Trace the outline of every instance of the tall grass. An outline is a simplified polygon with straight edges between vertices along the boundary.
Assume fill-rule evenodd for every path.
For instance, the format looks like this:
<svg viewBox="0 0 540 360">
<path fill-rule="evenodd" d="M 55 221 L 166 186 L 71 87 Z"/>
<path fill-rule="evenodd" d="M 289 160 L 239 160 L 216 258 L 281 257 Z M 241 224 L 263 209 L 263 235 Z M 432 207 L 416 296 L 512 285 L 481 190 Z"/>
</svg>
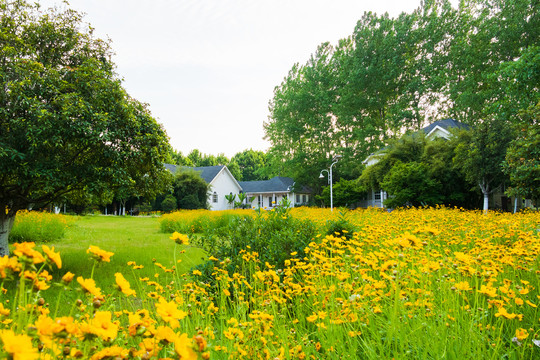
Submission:
<svg viewBox="0 0 540 360">
<path fill-rule="evenodd" d="M 14 225 L 10 235 L 10 240 L 13 242 L 38 242 L 43 243 L 56 241 L 61 239 L 65 234 L 67 228 L 73 224 L 74 220 L 72 217 L 44 212 L 30 211 L 19 211 L 15 219 Z"/>
</svg>

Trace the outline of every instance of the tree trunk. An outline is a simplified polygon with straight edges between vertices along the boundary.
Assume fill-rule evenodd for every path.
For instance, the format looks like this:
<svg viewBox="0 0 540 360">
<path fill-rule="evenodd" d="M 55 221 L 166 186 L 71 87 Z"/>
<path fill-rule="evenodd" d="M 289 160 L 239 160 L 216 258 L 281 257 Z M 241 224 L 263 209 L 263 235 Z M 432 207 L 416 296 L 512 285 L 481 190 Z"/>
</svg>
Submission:
<svg viewBox="0 0 540 360">
<path fill-rule="evenodd" d="M 484 197 L 483 208 L 484 213 L 487 214 L 489 207 L 489 183 L 484 180 L 478 184 L 482 192 Z"/>
<path fill-rule="evenodd" d="M 9 235 L 14 224 L 15 216 L 6 216 L 0 218 L 0 257 L 9 256 Z"/>
</svg>

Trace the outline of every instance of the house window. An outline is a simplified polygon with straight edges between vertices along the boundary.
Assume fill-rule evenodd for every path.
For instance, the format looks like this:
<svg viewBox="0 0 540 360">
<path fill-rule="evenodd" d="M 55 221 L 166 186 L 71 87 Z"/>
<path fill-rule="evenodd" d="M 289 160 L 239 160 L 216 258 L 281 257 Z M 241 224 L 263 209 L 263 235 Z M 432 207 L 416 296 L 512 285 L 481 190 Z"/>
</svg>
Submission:
<svg viewBox="0 0 540 360">
<path fill-rule="evenodd" d="M 298 193 L 296 196 L 296 203 L 299 204 L 301 203 L 300 196 Z"/>
<path fill-rule="evenodd" d="M 381 193 L 380 191 L 376 191 L 374 194 L 374 200 L 379 201 L 381 200 Z"/>
<path fill-rule="evenodd" d="M 212 196 L 212 201 L 213 203 L 217 203 L 218 201 L 218 196 L 217 192 L 214 192 Z"/>
<path fill-rule="evenodd" d="M 302 196 L 302 201 L 303 203 L 307 203 L 307 198 L 305 194 L 303 195 Z"/>
<path fill-rule="evenodd" d="M 259 195 L 257 196 L 258 200 L 258 207 L 261 208 L 262 206 L 262 195 Z"/>
<path fill-rule="evenodd" d="M 269 204 L 268 206 L 269 208 L 273 206 L 272 201 L 273 203 L 273 197 L 271 196 L 269 197 L 268 198 L 268 204 Z"/>
</svg>

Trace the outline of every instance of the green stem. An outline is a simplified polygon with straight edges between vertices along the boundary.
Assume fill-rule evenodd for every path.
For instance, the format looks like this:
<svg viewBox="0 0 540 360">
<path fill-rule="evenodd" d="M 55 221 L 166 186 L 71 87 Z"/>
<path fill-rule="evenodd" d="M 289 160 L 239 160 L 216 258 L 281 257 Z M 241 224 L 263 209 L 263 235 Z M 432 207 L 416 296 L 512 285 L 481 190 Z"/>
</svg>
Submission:
<svg viewBox="0 0 540 360">
<path fill-rule="evenodd" d="M 94 272 L 97 262 L 98 261 L 94 261 L 94 262 L 91 272 L 90 278 L 93 279 Z"/>
</svg>

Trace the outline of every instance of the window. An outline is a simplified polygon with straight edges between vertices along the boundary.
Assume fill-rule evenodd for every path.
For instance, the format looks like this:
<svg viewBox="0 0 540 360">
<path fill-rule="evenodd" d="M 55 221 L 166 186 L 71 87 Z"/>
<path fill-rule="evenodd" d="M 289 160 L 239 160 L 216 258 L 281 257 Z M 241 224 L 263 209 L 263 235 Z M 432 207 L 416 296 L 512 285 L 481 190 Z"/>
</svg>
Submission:
<svg viewBox="0 0 540 360">
<path fill-rule="evenodd" d="M 302 196 L 302 201 L 303 203 L 307 203 L 307 198 L 305 194 L 303 195 Z"/>
<path fill-rule="evenodd" d="M 301 203 L 300 196 L 298 193 L 296 196 L 296 203 L 299 204 Z"/>
<path fill-rule="evenodd" d="M 214 192 L 212 196 L 212 201 L 213 203 L 217 203 L 218 201 L 218 196 L 217 192 Z"/>
<path fill-rule="evenodd" d="M 262 195 L 259 195 L 257 196 L 258 200 L 258 207 L 261 208 L 262 206 Z"/>
</svg>

